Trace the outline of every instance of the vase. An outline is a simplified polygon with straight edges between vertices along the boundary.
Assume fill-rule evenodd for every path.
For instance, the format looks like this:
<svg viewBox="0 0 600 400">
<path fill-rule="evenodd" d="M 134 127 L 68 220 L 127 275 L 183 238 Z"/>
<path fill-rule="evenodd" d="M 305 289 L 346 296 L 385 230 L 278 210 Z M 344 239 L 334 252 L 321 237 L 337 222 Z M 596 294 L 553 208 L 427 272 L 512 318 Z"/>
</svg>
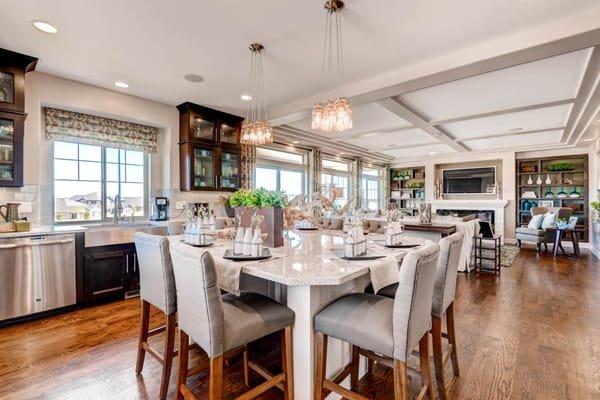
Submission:
<svg viewBox="0 0 600 400">
<path fill-rule="evenodd" d="M 541 185 L 543 182 L 541 178 L 541 175 L 538 175 L 538 177 L 536 181 L 537 186 L 538 185 Z"/>
<path fill-rule="evenodd" d="M 236 217 L 241 215 L 241 224 L 250 227 L 252 216 L 255 212 L 259 215 L 265 216 L 258 228 L 260 229 L 262 233 L 266 233 L 267 235 L 262 244 L 267 247 L 280 247 L 284 245 L 283 231 L 284 225 L 284 217 L 283 208 L 273 207 L 257 208 L 235 207 Z"/>
<path fill-rule="evenodd" d="M 527 181 L 527 185 L 533 185 L 533 181 L 531 176 L 530 174 Z"/>
<path fill-rule="evenodd" d="M 549 174 L 547 174 L 547 179 L 546 177 L 545 183 L 546 185 L 550 185 L 552 182 L 551 178 Z"/>
</svg>

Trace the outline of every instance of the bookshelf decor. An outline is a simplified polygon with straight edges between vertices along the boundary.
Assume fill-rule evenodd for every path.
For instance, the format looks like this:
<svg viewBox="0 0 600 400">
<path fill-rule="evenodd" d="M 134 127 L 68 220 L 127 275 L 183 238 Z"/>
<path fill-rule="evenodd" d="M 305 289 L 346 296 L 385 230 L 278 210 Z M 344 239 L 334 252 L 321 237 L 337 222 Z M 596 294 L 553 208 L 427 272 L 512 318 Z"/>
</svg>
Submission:
<svg viewBox="0 0 600 400">
<path fill-rule="evenodd" d="M 393 169 L 390 170 L 390 206 L 398 209 L 404 213 L 413 216 L 418 215 L 419 206 L 425 201 L 425 167 L 413 167 L 415 168 Z"/>
<path fill-rule="evenodd" d="M 575 230 L 583 241 L 588 241 L 588 155 L 573 155 L 571 156 L 521 159 L 516 162 L 517 203 L 516 212 L 517 227 L 528 224 L 531 217 L 530 208 L 541 206 L 546 207 L 568 207 L 573 210 L 572 215 L 578 218 Z"/>
</svg>

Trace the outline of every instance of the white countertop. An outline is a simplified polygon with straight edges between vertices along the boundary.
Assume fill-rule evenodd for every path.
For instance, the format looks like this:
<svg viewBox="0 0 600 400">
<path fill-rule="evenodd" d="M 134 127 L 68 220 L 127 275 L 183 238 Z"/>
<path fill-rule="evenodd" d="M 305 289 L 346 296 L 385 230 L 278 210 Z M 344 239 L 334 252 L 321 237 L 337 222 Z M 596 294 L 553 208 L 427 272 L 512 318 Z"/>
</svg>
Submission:
<svg viewBox="0 0 600 400">
<path fill-rule="evenodd" d="M 56 234 L 68 234 L 82 232 L 86 231 L 85 227 L 74 225 L 47 225 L 43 226 L 33 227 L 30 231 L 24 232 L 16 232 L 0 233 L 0 238 L 22 237 L 31 236 L 43 235 Z"/>
<path fill-rule="evenodd" d="M 259 262 L 240 262 L 243 273 L 290 286 L 297 286 L 308 285 L 315 286 L 338 285 L 348 282 L 369 272 L 369 264 L 376 262 L 372 260 L 358 261 L 349 261 L 341 259 L 335 250 L 342 251 L 343 241 L 343 233 L 339 231 L 289 231 L 285 239 L 285 245 L 271 250 L 273 258 Z M 367 238 L 369 250 L 374 253 L 385 255 L 395 255 L 399 262 L 410 249 L 389 249 L 382 246 L 385 235 L 369 234 Z M 217 240 L 214 246 L 206 248 L 215 258 L 222 258 L 226 250 L 232 248 L 232 241 Z M 429 242 L 425 239 L 406 237 L 404 241 L 422 244 Z M 170 240 L 182 241 L 183 235 L 169 236 Z"/>
</svg>

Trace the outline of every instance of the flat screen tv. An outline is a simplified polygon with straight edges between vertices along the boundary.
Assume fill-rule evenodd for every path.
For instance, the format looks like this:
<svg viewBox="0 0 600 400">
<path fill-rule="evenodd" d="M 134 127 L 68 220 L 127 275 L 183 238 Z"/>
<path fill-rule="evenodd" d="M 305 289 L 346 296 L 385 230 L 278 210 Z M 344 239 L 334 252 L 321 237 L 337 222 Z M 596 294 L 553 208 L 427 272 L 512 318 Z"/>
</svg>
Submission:
<svg viewBox="0 0 600 400">
<path fill-rule="evenodd" d="M 443 192 L 446 194 L 478 194 L 487 193 L 485 194 L 495 193 L 495 167 L 482 167 L 480 168 L 457 169 L 447 170 L 443 170 Z"/>
</svg>

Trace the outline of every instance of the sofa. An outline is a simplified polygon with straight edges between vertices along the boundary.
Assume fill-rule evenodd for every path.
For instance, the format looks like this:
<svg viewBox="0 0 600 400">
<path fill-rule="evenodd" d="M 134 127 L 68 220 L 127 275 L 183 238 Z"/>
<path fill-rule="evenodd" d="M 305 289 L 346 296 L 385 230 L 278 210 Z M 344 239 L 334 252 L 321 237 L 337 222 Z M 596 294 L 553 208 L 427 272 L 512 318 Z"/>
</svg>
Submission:
<svg viewBox="0 0 600 400">
<path fill-rule="evenodd" d="M 538 253 L 541 249 L 541 245 L 543 244 L 546 252 L 548 248 L 548 242 L 553 243 L 555 235 L 555 231 L 552 227 L 544 229 L 540 228 L 530 228 L 527 225 L 516 228 L 516 238 L 518 246 L 521 247 L 522 242 L 535 243 Z M 533 207 L 530 211 L 532 216 L 543 214 L 548 212 L 556 214 L 556 219 L 563 218 L 568 219 L 572 213 L 572 209 L 567 207 Z"/>
</svg>

